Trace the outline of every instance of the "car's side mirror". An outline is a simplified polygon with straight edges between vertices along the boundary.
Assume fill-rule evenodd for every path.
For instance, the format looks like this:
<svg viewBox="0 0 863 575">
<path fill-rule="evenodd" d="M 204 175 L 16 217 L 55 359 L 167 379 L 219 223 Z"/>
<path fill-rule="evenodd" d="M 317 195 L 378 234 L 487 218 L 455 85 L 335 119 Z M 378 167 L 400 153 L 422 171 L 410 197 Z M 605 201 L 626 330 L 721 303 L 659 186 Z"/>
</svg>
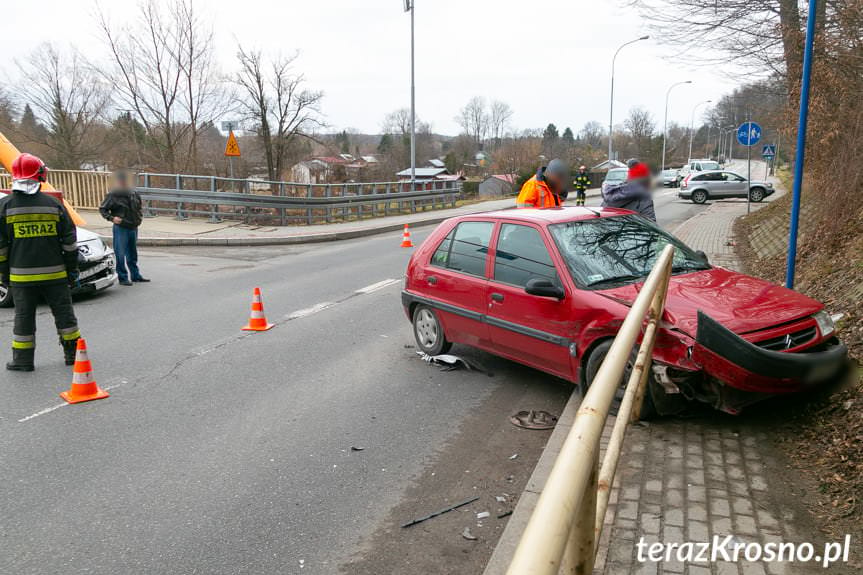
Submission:
<svg viewBox="0 0 863 575">
<path fill-rule="evenodd" d="M 541 278 L 533 278 L 527 281 L 525 288 L 525 292 L 530 295 L 555 298 L 561 301 L 564 297 L 565 293 L 561 287 L 555 286 L 552 282 L 547 279 Z"/>
<path fill-rule="evenodd" d="M 702 260 L 705 264 L 709 263 L 709 259 L 707 255 L 704 251 L 698 249 L 695 253 L 698 258 Z"/>
</svg>

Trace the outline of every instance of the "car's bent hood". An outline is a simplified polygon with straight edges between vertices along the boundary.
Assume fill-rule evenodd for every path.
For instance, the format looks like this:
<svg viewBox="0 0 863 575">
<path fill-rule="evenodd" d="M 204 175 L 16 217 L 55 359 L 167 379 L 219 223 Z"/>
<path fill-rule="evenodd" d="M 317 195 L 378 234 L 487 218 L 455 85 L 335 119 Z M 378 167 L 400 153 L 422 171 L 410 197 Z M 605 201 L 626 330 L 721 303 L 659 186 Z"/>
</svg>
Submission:
<svg viewBox="0 0 863 575">
<path fill-rule="evenodd" d="M 811 315 L 823 308 L 822 304 L 801 294 L 761 279 L 720 268 L 674 276 L 671 278 L 666 306 L 667 319 L 677 328 L 694 337 L 697 330 L 697 312 L 701 310 L 732 331 L 740 335 L 764 329 Z M 597 292 L 610 298 L 630 305 L 636 299 L 641 283 Z"/>
</svg>

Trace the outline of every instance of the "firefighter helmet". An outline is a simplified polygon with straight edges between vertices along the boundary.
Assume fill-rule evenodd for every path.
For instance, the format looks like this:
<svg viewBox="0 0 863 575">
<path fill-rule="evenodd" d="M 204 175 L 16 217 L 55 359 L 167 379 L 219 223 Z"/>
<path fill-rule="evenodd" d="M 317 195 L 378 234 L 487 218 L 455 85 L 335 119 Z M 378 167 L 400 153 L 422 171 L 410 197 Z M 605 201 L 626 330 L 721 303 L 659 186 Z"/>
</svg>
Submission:
<svg viewBox="0 0 863 575">
<path fill-rule="evenodd" d="M 34 180 L 40 182 L 45 182 L 47 174 L 47 168 L 42 160 L 35 156 L 27 153 L 23 153 L 16 158 L 12 165 L 12 176 L 13 180 Z"/>
</svg>

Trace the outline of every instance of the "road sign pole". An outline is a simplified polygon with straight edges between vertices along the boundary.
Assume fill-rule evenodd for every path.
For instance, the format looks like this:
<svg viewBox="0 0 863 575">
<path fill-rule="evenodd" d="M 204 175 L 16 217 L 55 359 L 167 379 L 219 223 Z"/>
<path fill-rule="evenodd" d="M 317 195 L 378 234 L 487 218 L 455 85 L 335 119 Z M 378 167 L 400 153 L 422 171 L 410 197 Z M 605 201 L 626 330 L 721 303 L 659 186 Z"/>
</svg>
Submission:
<svg viewBox="0 0 863 575">
<path fill-rule="evenodd" d="M 749 215 L 751 211 L 751 151 L 753 143 L 751 142 L 752 130 L 751 111 L 747 111 L 747 120 L 748 140 L 749 144 L 747 147 L 747 215 Z"/>
<path fill-rule="evenodd" d="M 789 247 L 787 256 L 786 287 L 793 290 L 795 275 L 798 227 L 802 185 L 808 115 L 810 82 L 815 25 L 817 10 L 817 0 L 810 0 L 809 5 L 803 64 L 797 141 L 795 157 L 791 216 L 789 234 Z"/>
</svg>

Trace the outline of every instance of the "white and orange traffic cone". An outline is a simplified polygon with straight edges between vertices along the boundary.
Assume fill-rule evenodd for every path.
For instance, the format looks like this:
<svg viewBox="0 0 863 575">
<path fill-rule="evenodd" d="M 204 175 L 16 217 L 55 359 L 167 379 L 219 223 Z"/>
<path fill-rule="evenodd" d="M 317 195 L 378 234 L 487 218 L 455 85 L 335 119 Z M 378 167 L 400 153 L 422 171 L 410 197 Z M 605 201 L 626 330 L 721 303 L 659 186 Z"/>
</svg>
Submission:
<svg viewBox="0 0 863 575">
<path fill-rule="evenodd" d="M 59 395 L 70 404 L 78 403 L 110 397 L 108 393 L 98 387 L 93 377 L 91 363 L 88 357 L 86 343 L 83 338 L 79 338 L 77 342 L 75 363 L 73 369 L 73 377 L 70 390 L 62 392 Z"/>
<path fill-rule="evenodd" d="M 269 323 L 265 317 L 260 288 L 254 288 L 253 299 L 251 306 L 251 311 L 249 323 L 241 329 L 243 330 L 248 331 L 266 331 L 272 328 L 273 324 Z"/>
<path fill-rule="evenodd" d="M 411 248 L 415 246 L 412 243 L 408 224 L 404 224 L 403 239 L 400 247 L 405 248 Z"/>
</svg>

